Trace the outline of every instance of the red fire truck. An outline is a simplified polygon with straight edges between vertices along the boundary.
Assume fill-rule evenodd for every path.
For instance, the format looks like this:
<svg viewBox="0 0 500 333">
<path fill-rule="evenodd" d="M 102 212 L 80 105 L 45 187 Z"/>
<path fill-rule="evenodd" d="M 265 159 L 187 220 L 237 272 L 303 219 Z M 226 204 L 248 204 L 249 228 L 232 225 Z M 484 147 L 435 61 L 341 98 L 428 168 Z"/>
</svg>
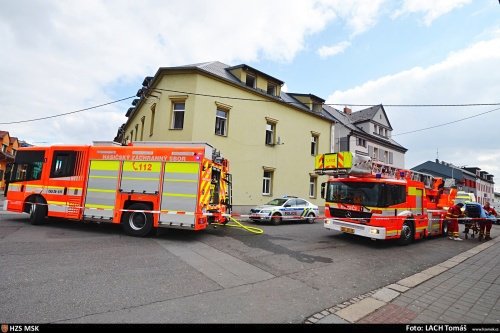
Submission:
<svg viewBox="0 0 500 333">
<path fill-rule="evenodd" d="M 375 240 L 396 239 L 402 244 L 408 244 L 414 240 L 429 236 L 446 235 L 447 231 L 447 225 L 444 220 L 448 207 L 453 204 L 453 200 L 456 194 L 456 189 L 445 188 L 443 178 L 436 178 L 430 175 L 409 170 L 399 169 L 350 152 L 340 152 L 338 153 L 317 155 L 315 165 L 315 173 L 322 175 L 329 175 L 328 181 L 322 184 L 321 192 L 325 202 L 325 228 L 370 238 Z"/>
<path fill-rule="evenodd" d="M 211 223 L 227 222 L 222 214 L 230 214 L 231 202 L 231 178 L 228 161 L 222 157 L 218 151 L 207 143 L 139 142 L 124 146 L 107 142 L 100 142 L 90 146 L 57 146 L 20 148 L 16 155 L 4 208 L 9 211 L 28 213 L 31 224 L 41 224 L 49 217 L 121 224 L 127 234 L 134 236 L 145 236 L 159 227 L 203 230 Z"/>
</svg>

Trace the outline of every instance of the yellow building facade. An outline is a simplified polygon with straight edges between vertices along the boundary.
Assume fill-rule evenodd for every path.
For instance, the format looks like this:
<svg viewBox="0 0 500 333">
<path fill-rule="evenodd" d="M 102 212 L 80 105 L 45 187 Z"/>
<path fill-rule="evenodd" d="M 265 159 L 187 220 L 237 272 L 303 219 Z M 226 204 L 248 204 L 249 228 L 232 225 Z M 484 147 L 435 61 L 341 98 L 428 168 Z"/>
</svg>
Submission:
<svg viewBox="0 0 500 333">
<path fill-rule="evenodd" d="M 331 143 L 332 120 L 322 109 L 322 99 L 310 94 L 296 94 L 281 92 L 283 82 L 246 65 L 231 67 L 217 61 L 189 66 L 160 68 L 154 77 L 145 78 L 144 87 L 138 93 L 138 98 L 127 113 L 128 120 L 122 127 L 121 141 L 172 141 L 205 142 L 210 144 L 229 160 L 232 179 L 233 211 L 244 213 L 254 206 L 266 203 L 273 198 L 285 195 L 292 195 L 304 198 L 322 207 L 318 185 L 320 181 L 312 172 L 314 168 L 314 156 L 318 153 L 330 152 Z"/>
</svg>

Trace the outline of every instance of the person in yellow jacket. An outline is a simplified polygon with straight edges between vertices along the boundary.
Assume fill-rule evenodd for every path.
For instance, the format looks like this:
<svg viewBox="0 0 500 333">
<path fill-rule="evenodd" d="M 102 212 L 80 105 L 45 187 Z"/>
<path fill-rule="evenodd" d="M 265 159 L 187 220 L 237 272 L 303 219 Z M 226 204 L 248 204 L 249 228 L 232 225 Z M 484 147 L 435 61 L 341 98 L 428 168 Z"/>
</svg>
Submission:
<svg viewBox="0 0 500 333">
<path fill-rule="evenodd" d="M 463 203 L 457 203 L 457 204 L 449 208 L 447 213 L 446 218 L 448 221 L 448 233 L 449 239 L 453 240 L 462 241 L 462 240 L 459 236 L 459 230 L 458 219 L 464 217 L 464 215 L 461 209 L 464 205 Z"/>
</svg>

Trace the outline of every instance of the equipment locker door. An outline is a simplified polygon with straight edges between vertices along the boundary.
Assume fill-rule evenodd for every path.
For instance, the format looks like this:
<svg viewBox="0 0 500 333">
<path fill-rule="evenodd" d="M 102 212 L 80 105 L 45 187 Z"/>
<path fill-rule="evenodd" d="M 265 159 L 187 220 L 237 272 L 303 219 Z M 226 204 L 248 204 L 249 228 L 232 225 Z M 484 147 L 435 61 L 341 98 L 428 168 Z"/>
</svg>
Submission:
<svg viewBox="0 0 500 333">
<path fill-rule="evenodd" d="M 84 217 L 88 218 L 112 220 L 114 213 L 116 197 L 120 166 L 120 161 L 91 160 L 89 174 L 86 191 Z"/>
<path fill-rule="evenodd" d="M 194 162 L 167 162 L 165 165 L 161 205 L 160 222 L 179 226 L 194 227 L 196 207 L 198 200 L 198 191 L 199 183 L 200 163 Z"/>
</svg>

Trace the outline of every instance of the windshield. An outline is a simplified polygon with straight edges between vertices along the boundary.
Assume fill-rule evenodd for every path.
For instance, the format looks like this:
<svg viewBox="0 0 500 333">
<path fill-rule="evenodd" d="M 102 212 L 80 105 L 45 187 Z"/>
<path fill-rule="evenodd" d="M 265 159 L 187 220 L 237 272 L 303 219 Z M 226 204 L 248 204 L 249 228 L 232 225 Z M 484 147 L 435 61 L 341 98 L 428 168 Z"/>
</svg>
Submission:
<svg viewBox="0 0 500 333">
<path fill-rule="evenodd" d="M 401 185 L 369 182 L 348 182 L 336 181 L 328 183 L 326 198 L 326 202 L 331 202 L 347 204 L 356 204 L 365 206 L 380 207 L 386 207 L 405 202 L 406 198 L 405 186 Z"/>
<path fill-rule="evenodd" d="M 266 204 L 268 205 L 277 206 L 281 206 L 289 199 L 274 199 L 270 201 Z"/>
</svg>

